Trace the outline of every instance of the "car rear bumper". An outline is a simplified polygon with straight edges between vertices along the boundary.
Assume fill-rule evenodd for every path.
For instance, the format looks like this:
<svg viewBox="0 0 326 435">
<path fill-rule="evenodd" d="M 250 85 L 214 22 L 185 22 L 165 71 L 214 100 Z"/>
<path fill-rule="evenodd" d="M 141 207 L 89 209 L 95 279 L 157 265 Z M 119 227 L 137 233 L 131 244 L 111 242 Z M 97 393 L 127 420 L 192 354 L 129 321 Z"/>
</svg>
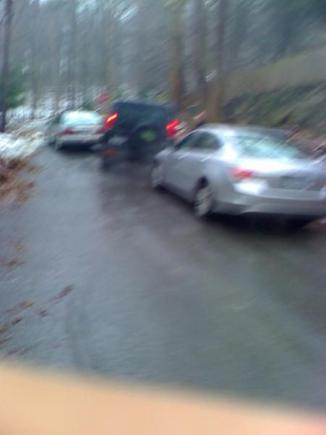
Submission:
<svg viewBox="0 0 326 435">
<path fill-rule="evenodd" d="M 297 198 L 293 199 L 289 198 L 271 197 L 258 195 L 241 194 L 238 193 L 231 195 L 230 199 L 224 202 L 220 202 L 216 199 L 216 211 L 222 212 L 220 211 L 236 214 L 263 214 L 306 217 L 317 218 L 326 217 L 326 197 L 321 194 L 312 195 L 311 199 L 307 197 L 301 199 Z"/>
<path fill-rule="evenodd" d="M 73 146 L 90 145 L 98 143 L 102 140 L 102 134 L 93 134 L 91 135 L 65 135 L 58 138 L 57 137 L 57 141 L 60 145 Z"/>
</svg>

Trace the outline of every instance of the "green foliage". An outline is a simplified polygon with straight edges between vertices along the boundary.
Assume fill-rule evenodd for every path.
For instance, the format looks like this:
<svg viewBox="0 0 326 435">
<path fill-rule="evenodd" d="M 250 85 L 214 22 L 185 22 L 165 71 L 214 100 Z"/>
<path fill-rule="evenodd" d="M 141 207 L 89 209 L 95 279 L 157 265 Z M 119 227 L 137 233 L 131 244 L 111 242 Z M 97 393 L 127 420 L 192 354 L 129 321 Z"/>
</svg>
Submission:
<svg viewBox="0 0 326 435">
<path fill-rule="evenodd" d="M 9 87 L 7 93 L 7 97 L 6 102 L 7 108 L 15 108 L 19 106 L 24 102 L 25 92 L 25 78 L 20 69 L 19 68 L 15 68 L 11 70 L 9 81 Z"/>
</svg>

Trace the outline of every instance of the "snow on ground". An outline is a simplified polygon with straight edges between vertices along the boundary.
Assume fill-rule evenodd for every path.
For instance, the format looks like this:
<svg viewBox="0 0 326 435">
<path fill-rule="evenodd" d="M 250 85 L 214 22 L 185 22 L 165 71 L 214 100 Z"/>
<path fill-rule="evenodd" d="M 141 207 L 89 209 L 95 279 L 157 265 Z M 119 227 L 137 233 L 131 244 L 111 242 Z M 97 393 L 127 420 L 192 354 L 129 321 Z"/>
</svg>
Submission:
<svg viewBox="0 0 326 435">
<path fill-rule="evenodd" d="M 44 130 L 45 123 L 41 124 L 25 122 L 11 125 L 8 133 L 0 134 L 0 200 L 21 202 L 26 201 L 29 197 L 34 185 L 31 175 L 38 169 L 33 164 L 28 157 L 32 155 L 38 148 L 44 144 Z"/>
<path fill-rule="evenodd" d="M 44 133 L 37 128 L 36 129 L 34 124 L 25 123 L 23 126 L 13 128 L 10 133 L 0 134 L 0 159 L 10 160 L 13 159 L 25 158 L 29 156 L 35 152 L 39 147 L 43 145 L 44 141 Z"/>
<path fill-rule="evenodd" d="M 14 134 L 0 134 L 0 158 L 7 160 L 19 158 L 24 158 L 29 156 L 35 152 L 43 143 L 44 139 L 41 133 L 36 132 L 25 136 L 18 136 Z"/>
</svg>

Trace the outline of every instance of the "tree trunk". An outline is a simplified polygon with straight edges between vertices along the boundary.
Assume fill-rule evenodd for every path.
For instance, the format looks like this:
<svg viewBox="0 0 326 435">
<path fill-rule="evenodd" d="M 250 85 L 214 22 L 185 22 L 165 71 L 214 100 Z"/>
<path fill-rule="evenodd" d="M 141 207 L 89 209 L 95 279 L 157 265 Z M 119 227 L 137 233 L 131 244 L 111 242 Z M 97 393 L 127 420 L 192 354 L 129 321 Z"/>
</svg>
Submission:
<svg viewBox="0 0 326 435">
<path fill-rule="evenodd" d="M 105 42 L 106 50 L 105 58 L 106 84 L 108 92 L 110 96 L 114 89 L 113 70 L 113 35 L 114 29 L 113 10 L 113 6 L 112 1 L 110 1 L 104 14 L 103 13 L 104 21 Z"/>
<path fill-rule="evenodd" d="M 34 8 L 33 13 L 33 18 L 31 21 L 32 26 L 31 33 L 32 33 L 31 38 L 31 70 L 32 100 L 32 105 L 31 118 L 34 120 L 39 100 L 39 76 L 38 51 L 38 31 L 40 23 L 39 20 L 40 7 L 39 0 L 35 0 L 33 4 Z"/>
<path fill-rule="evenodd" d="M 62 44 L 63 37 L 62 35 L 61 24 L 62 16 L 59 10 L 55 11 L 54 27 L 53 32 L 54 30 L 54 66 L 55 70 L 54 79 L 54 106 L 53 110 L 55 114 L 59 111 L 60 107 L 62 89 L 61 68 Z"/>
<path fill-rule="evenodd" d="M 5 0 L 4 19 L 4 37 L 3 58 L 3 62 L 1 75 L 0 96 L 0 132 L 4 132 L 6 128 L 7 103 L 8 89 L 9 85 L 10 63 L 11 34 L 12 21 L 13 15 L 13 0 Z"/>
<path fill-rule="evenodd" d="M 76 57 L 77 53 L 76 52 L 77 30 L 77 0 L 68 0 L 71 2 L 70 9 L 70 25 L 71 29 L 70 36 L 70 42 L 68 76 L 68 95 L 69 105 L 72 110 L 76 107 Z"/>
<path fill-rule="evenodd" d="M 224 106 L 225 84 L 225 34 L 227 14 L 228 0 L 219 0 L 216 10 L 217 14 L 216 18 L 217 22 L 217 42 L 216 85 L 214 88 L 213 98 L 210 103 L 209 112 L 209 117 L 210 121 L 215 122 L 224 122 Z"/>
<path fill-rule="evenodd" d="M 172 100 L 176 105 L 179 110 L 182 108 L 185 91 L 185 80 L 183 48 L 183 30 L 182 15 L 184 2 L 179 2 L 175 8 L 171 8 L 171 51 L 172 55 L 171 72 L 171 96 Z"/>
<path fill-rule="evenodd" d="M 234 27 L 232 32 L 233 34 L 232 36 L 229 50 L 233 59 L 234 59 L 236 63 L 240 55 L 243 41 L 245 40 L 246 34 L 246 30 L 248 25 L 247 21 L 248 13 L 250 10 L 250 5 L 248 6 L 247 2 L 243 0 L 237 2 L 237 4 L 234 10 L 233 8 L 234 20 Z M 232 68 L 238 68 L 237 64 L 233 65 L 232 64 Z"/>
<path fill-rule="evenodd" d="M 194 55 L 194 69 L 196 80 L 196 84 L 198 91 L 199 97 L 202 103 L 205 103 L 206 97 L 206 88 L 207 84 L 206 77 L 206 37 L 207 39 L 206 28 L 207 24 L 206 19 L 206 12 L 203 0 L 194 0 L 194 5 L 193 14 L 195 18 L 195 28 Z"/>
</svg>

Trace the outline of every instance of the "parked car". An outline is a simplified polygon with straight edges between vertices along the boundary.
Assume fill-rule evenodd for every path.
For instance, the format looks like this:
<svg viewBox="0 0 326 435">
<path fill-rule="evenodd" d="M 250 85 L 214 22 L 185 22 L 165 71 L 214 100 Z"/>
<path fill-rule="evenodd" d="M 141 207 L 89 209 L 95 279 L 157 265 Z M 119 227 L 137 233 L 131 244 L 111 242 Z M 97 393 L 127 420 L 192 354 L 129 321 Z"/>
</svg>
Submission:
<svg viewBox="0 0 326 435">
<path fill-rule="evenodd" d="M 103 117 L 96 112 L 79 110 L 81 111 L 66 111 L 54 117 L 52 121 L 50 122 L 47 134 L 48 134 L 48 143 L 52 145 L 57 150 L 67 146 L 85 146 L 89 147 L 101 141 L 103 133 Z"/>
<path fill-rule="evenodd" d="M 287 133 L 275 130 L 257 128 L 231 127 L 220 125 L 208 125 L 190 133 L 181 141 L 159 153 L 154 160 L 151 179 L 153 188 L 166 187 L 192 202 L 196 216 L 204 217 L 214 212 L 220 212 L 232 214 L 263 214 L 284 216 L 299 226 L 319 218 L 326 216 L 326 167 L 322 162 L 314 160 L 294 143 L 286 139 Z"/>
<path fill-rule="evenodd" d="M 147 158 L 156 154 L 166 143 L 166 141 L 172 139 L 178 132 L 180 122 L 177 118 L 173 109 L 162 105 L 131 101 L 121 101 L 113 104 L 111 113 L 104 122 L 104 134 L 102 143 L 101 156 L 104 167 L 117 160 L 126 159 L 140 159 Z"/>
</svg>

